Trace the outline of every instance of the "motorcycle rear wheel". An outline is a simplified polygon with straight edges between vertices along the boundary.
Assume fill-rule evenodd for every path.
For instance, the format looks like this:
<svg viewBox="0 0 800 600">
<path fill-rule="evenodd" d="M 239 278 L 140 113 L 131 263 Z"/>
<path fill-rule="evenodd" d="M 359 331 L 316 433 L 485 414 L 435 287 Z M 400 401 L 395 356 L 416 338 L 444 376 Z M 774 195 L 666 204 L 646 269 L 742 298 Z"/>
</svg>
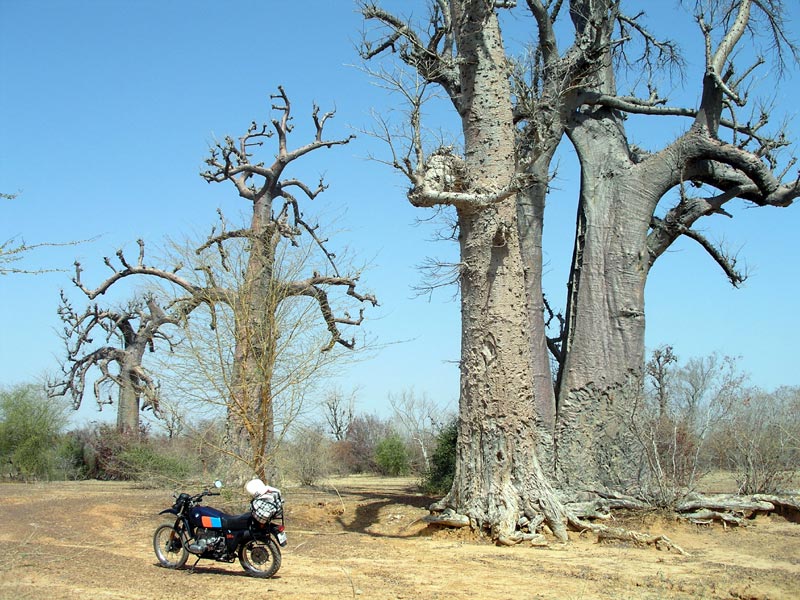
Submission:
<svg viewBox="0 0 800 600">
<path fill-rule="evenodd" d="M 156 556 L 161 566 L 172 569 L 179 569 L 185 564 L 188 558 L 188 552 L 182 542 L 181 537 L 172 525 L 165 524 L 159 527 L 155 532 L 153 540 L 153 545 Z"/>
<path fill-rule="evenodd" d="M 241 565 L 245 571 L 254 576 L 264 578 L 269 578 L 275 575 L 281 566 L 281 553 L 279 548 L 272 538 L 268 538 L 265 540 L 251 540 L 242 545 L 239 550 L 239 560 Z"/>
</svg>

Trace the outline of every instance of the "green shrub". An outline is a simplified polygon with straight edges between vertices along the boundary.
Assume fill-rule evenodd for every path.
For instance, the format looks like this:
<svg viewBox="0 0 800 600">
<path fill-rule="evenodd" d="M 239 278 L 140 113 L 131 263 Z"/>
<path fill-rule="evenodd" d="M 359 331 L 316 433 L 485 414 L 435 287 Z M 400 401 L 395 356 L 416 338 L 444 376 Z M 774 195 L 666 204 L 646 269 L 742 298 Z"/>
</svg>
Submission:
<svg viewBox="0 0 800 600">
<path fill-rule="evenodd" d="M 400 436 L 396 434 L 391 434 L 379 442 L 376 447 L 375 459 L 379 472 L 385 475 L 394 476 L 409 475 L 411 467 L 409 454 L 405 444 Z"/>
<path fill-rule="evenodd" d="M 195 452 L 189 451 L 175 440 L 150 439 L 143 428 L 137 435 L 119 433 L 112 425 L 100 425 L 77 433 L 85 472 L 87 477 L 103 480 L 143 480 L 164 479 L 172 481 L 181 481 L 200 475 L 202 471 L 199 457 Z"/>
<path fill-rule="evenodd" d="M 452 485 L 455 472 L 457 435 L 458 429 L 457 420 L 455 419 L 441 429 L 436 438 L 436 445 L 430 459 L 430 469 L 425 475 L 422 482 L 422 487 L 427 493 L 438 494 L 444 494 L 448 492 Z"/>
<path fill-rule="evenodd" d="M 70 431 L 61 437 L 56 448 L 56 466 L 58 478 L 68 480 L 78 480 L 87 478 L 86 469 L 83 458 L 83 446 L 81 441 L 75 432 Z"/>
<path fill-rule="evenodd" d="M 48 398 L 45 392 L 41 387 L 31 384 L 24 384 L 0 391 L 0 458 L 4 466 L 4 473 L 16 477 L 27 479 L 50 479 L 58 477 L 61 464 L 59 457 L 60 440 L 69 418 L 69 407 L 57 399 Z"/>
<path fill-rule="evenodd" d="M 170 454 L 145 441 L 141 441 L 130 446 L 119 454 L 118 459 L 120 464 L 125 465 L 125 470 L 132 479 L 140 480 L 161 478 L 178 481 L 183 481 L 197 474 L 196 465 L 189 459 Z"/>
</svg>

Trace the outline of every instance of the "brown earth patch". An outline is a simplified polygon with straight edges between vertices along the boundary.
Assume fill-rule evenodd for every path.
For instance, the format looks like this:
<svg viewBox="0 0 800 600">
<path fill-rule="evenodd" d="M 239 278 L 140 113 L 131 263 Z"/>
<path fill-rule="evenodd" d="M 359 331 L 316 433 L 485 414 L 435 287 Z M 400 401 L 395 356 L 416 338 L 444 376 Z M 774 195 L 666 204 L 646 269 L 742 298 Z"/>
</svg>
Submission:
<svg viewBox="0 0 800 600">
<path fill-rule="evenodd" d="M 283 565 L 275 578 L 266 581 L 248 577 L 238 565 L 201 561 L 193 574 L 188 569 L 173 571 L 159 567 L 152 550 L 152 533 L 165 520 L 156 513 L 172 503 L 172 489 L 143 489 L 135 484 L 91 481 L 42 484 L 0 484 L 1 515 L 0 598 L 27 599 L 139 598 L 203 600 L 271 595 L 282 598 L 455 599 L 669 599 L 699 598 L 784 600 L 800 598 L 800 526 L 777 516 L 756 518 L 747 528 L 696 527 L 659 514 L 619 515 L 615 524 L 654 534 L 666 534 L 690 554 L 686 556 L 620 543 L 596 543 L 594 535 L 571 534 L 569 545 L 534 548 L 527 546 L 497 547 L 463 530 L 430 528 L 421 520 L 432 499 L 416 492 L 413 481 L 352 476 L 318 489 L 284 488 L 289 545 L 283 550 Z M 242 497 L 210 504 L 241 513 L 246 507 Z"/>
</svg>

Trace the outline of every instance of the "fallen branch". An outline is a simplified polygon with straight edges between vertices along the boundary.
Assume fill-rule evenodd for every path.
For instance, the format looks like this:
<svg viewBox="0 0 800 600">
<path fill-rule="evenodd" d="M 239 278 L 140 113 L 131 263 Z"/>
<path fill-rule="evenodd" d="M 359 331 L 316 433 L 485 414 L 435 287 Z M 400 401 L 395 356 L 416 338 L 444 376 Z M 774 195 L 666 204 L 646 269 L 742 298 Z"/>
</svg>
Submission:
<svg viewBox="0 0 800 600">
<path fill-rule="evenodd" d="M 685 556 L 690 556 L 687 552 L 664 535 L 652 535 L 628 530 L 620 528 L 615 528 L 598 525 L 593 527 L 593 529 L 597 535 L 597 539 L 598 543 L 606 540 L 615 540 L 632 542 L 638 545 L 654 545 L 658 550 L 669 551 L 674 551 Z"/>
<path fill-rule="evenodd" d="M 733 525 L 743 527 L 747 525 L 745 518 L 729 513 L 704 509 L 695 512 L 680 514 L 679 518 L 687 520 L 695 524 L 702 525 L 707 525 L 714 521 L 719 521 L 726 525 Z"/>
<path fill-rule="evenodd" d="M 703 509 L 724 512 L 724 511 L 741 513 L 748 516 L 755 512 L 770 512 L 776 509 L 773 503 L 753 497 L 747 497 L 732 495 L 725 495 L 703 496 L 695 494 L 688 497 L 676 507 L 677 512 L 682 513 Z"/>
</svg>

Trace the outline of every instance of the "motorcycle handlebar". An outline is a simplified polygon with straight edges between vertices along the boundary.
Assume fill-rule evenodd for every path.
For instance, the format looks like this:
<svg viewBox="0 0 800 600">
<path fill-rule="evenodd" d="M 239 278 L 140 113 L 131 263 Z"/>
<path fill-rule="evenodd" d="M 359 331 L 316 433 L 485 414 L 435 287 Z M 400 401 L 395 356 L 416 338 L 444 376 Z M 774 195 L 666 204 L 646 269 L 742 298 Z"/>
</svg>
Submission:
<svg viewBox="0 0 800 600">
<path fill-rule="evenodd" d="M 206 496 L 213 496 L 220 495 L 220 493 L 218 492 L 212 492 L 208 490 L 204 490 L 204 491 L 197 495 L 193 497 L 193 500 L 197 501 L 201 499 Z"/>
<path fill-rule="evenodd" d="M 177 501 L 181 496 L 187 498 L 190 503 L 197 503 L 202 500 L 203 497 L 208 496 L 215 496 L 222 495 L 218 492 L 213 492 L 209 490 L 204 490 L 198 494 L 191 496 L 187 494 L 180 494 L 180 497 L 177 492 L 172 495 Z"/>
</svg>

